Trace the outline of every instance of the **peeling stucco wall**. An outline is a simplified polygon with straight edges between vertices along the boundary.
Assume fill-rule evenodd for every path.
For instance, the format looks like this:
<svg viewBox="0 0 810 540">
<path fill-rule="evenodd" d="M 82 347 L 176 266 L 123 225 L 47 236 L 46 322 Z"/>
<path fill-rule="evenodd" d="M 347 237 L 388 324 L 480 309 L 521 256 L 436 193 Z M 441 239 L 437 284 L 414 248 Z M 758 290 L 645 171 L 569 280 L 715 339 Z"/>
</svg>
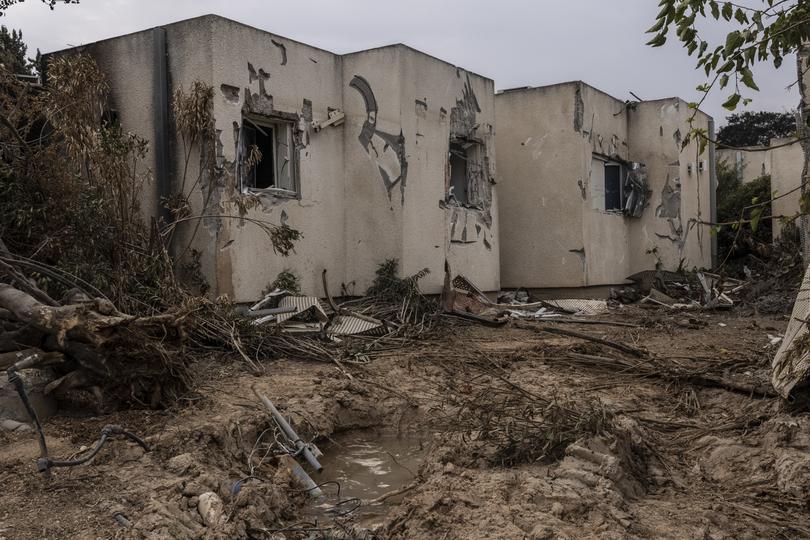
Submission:
<svg viewBox="0 0 810 540">
<path fill-rule="evenodd" d="M 221 230 L 212 238 L 207 239 L 209 247 L 216 245 L 218 292 L 227 293 L 238 301 L 251 301 L 285 268 L 293 269 L 301 278 L 303 290 L 317 294 L 322 290 L 320 271 L 326 267 L 332 290 L 338 291 L 345 278 L 345 240 L 341 230 L 345 208 L 342 182 L 344 137 L 341 128 L 325 129 L 315 134 L 310 127 L 313 119 L 326 119 L 329 109 L 341 109 L 343 95 L 340 59 L 331 53 L 216 16 L 212 21 L 214 41 L 228 46 L 214 48 L 211 59 L 215 89 L 230 87 L 240 88 L 241 100 L 234 100 L 230 91 L 216 91 L 214 99 L 214 114 L 222 145 L 228 187 L 221 203 L 221 213 L 287 225 L 301 231 L 304 236 L 295 244 L 295 251 L 287 258 L 274 253 L 270 240 L 263 230 L 250 222 L 232 219 L 221 219 Z M 293 198 L 258 192 L 247 193 L 239 189 L 236 167 L 239 157 L 239 133 L 243 115 L 249 113 L 262 117 L 286 119 L 291 126 L 293 137 L 292 157 L 297 169 L 299 193 Z"/>
<path fill-rule="evenodd" d="M 398 184 L 401 195 L 400 203 L 404 206 L 407 175 L 406 141 L 402 130 L 397 134 L 388 133 L 375 127 L 378 110 L 377 102 L 373 90 L 367 80 L 360 75 L 354 75 L 348 85 L 357 90 L 362 97 L 366 108 L 366 118 L 358 138 L 364 149 L 375 162 L 390 201 L 392 191 Z M 414 114 L 419 114 L 415 109 Z"/>
<path fill-rule="evenodd" d="M 631 266 L 637 271 L 654 267 L 659 262 L 667 269 L 677 269 L 680 264 L 689 269 L 711 267 L 711 249 L 710 226 L 698 222 L 708 222 L 711 218 L 710 170 L 713 166 L 708 150 L 699 156 L 697 142 L 693 141 L 682 148 L 683 134 L 689 131 L 688 121 L 693 112 L 683 100 L 676 98 L 639 102 L 631 112 L 631 132 L 630 143 L 632 151 L 639 161 L 644 161 L 647 165 L 654 212 L 631 224 L 631 240 L 636 247 L 632 253 Z M 699 110 L 695 116 L 694 127 L 708 130 L 710 117 Z"/>
<path fill-rule="evenodd" d="M 402 45 L 349 54 L 343 57 L 347 141 L 345 149 L 346 187 L 356 208 L 346 220 L 348 273 L 359 283 L 366 283 L 373 277 L 371 273 L 382 258 L 395 257 L 400 259 L 403 273 L 410 274 L 429 267 L 431 273 L 419 283 L 426 292 L 437 293 L 441 290 L 445 259 L 457 271 L 465 273 L 485 290 L 498 290 L 499 282 L 496 202 L 493 183 L 495 170 L 493 82 Z M 400 197 L 388 198 L 386 189 L 381 189 L 375 151 L 370 154 L 357 136 L 367 130 L 367 110 L 365 97 L 351 83 L 356 75 L 362 77 L 373 91 L 377 103 L 376 128 L 390 134 L 401 134 L 407 171 L 407 185 Z M 453 134 L 467 136 L 481 141 L 481 181 L 478 196 L 481 208 L 464 208 L 447 203 L 445 181 L 450 139 Z"/>
</svg>

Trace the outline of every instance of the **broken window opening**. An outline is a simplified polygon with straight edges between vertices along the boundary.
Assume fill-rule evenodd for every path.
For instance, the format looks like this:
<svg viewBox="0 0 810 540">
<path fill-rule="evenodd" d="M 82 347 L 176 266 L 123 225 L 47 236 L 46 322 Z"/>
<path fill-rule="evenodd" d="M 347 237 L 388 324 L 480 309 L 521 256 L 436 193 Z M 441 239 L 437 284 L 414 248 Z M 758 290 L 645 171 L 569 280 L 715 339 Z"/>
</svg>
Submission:
<svg viewBox="0 0 810 540">
<path fill-rule="evenodd" d="M 621 213 L 629 217 L 641 217 L 649 199 L 650 194 L 647 182 L 646 166 L 642 163 L 613 160 L 594 153 L 592 160 L 591 181 L 594 198 L 594 208 L 613 213 Z"/>
<path fill-rule="evenodd" d="M 613 162 L 604 162 L 605 193 L 605 211 L 623 211 L 624 207 L 623 188 L 623 180 L 626 176 L 625 167 L 621 164 Z"/>
<path fill-rule="evenodd" d="M 243 117 L 240 135 L 240 179 L 242 191 L 252 191 L 271 192 L 279 195 L 298 196 L 298 187 L 296 182 L 293 137 L 293 123 L 281 120 L 256 119 Z M 251 155 L 258 159 L 252 160 Z"/>
<path fill-rule="evenodd" d="M 450 143 L 449 155 L 450 179 L 450 188 L 448 194 L 448 199 L 453 200 L 459 204 L 463 205 L 468 203 L 468 178 L 467 173 L 468 159 L 466 151 L 462 145 L 458 143 Z"/>
<path fill-rule="evenodd" d="M 483 199 L 482 188 L 479 184 L 484 176 L 484 167 L 480 162 L 484 147 L 479 142 L 462 139 L 451 139 L 449 146 L 446 202 L 470 208 L 483 209 Z"/>
</svg>

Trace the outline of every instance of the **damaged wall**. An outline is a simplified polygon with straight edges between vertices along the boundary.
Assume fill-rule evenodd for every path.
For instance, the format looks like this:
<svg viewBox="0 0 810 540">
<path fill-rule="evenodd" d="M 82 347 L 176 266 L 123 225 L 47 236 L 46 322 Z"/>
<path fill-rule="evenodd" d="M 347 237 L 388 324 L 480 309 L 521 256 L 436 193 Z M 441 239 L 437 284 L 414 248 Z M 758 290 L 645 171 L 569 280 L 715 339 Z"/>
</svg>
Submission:
<svg viewBox="0 0 810 540">
<path fill-rule="evenodd" d="M 629 157 L 627 139 L 627 118 L 623 102 L 581 82 L 576 81 L 543 87 L 511 90 L 496 95 L 497 125 L 502 126 L 498 134 L 497 145 L 502 181 L 500 192 L 502 209 L 502 282 L 505 287 L 581 287 L 622 282 L 629 268 L 627 225 L 622 213 L 604 211 L 604 176 L 597 167 L 605 160 L 627 161 Z"/>
<path fill-rule="evenodd" d="M 678 98 L 638 102 L 630 113 L 630 144 L 634 159 L 647 165 L 649 187 L 652 193 L 649 210 L 639 219 L 631 222 L 631 265 L 633 272 L 654 268 L 659 261 L 665 269 L 674 270 L 682 264 L 685 269 L 712 267 L 710 226 L 698 225 L 698 221 L 711 221 L 710 171 L 715 165 L 710 163 L 708 150 L 698 157 L 698 145 L 695 140 L 682 149 L 682 138 L 689 130 L 688 120 L 693 112 L 685 101 Z M 708 130 L 711 117 L 698 110 L 693 126 Z"/>
<path fill-rule="evenodd" d="M 200 268 L 214 295 L 226 294 L 238 302 L 254 301 L 281 270 L 291 269 L 300 277 L 303 291 L 321 294 L 321 271 L 328 268 L 331 291 L 362 294 L 371 283 L 378 265 L 388 258 L 398 258 L 404 275 L 429 267 L 431 274 L 419 284 L 430 294 L 441 291 L 445 259 L 487 291 L 499 289 L 496 197 L 492 183 L 495 172 L 493 82 L 399 44 L 341 56 L 220 17 L 209 15 L 96 43 L 89 46 L 108 76 L 123 127 L 151 140 L 148 166 L 155 167 L 156 112 L 154 83 L 157 79 L 155 31 L 166 32 L 169 96 L 178 88 L 188 91 L 195 80 L 212 86 L 216 138 L 192 150 L 186 188 L 195 185 L 189 201 L 192 215 L 209 217 L 182 224 L 174 242 L 181 252 L 188 246 L 199 253 Z M 284 181 L 269 188 L 253 189 L 239 179 L 246 148 L 244 126 L 266 137 L 262 124 L 290 137 L 283 154 L 295 169 L 285 169 Z M 479 142 L 482 181 L 474 191 L 477 208 L 450 207 L 445 197 L 451 123 Z M 249 220 L 288 225 L 304 234 L 288 258 L 275 254 L 269 236 Z M 178 185 L 185 162 L 182 143 L 171 127 L 168 148 L 170 180 Z M 144 195 L 145 214 L 154 215 L 158 207 L 158 189 Z M 336 111 L 345 121 L 317 130 L 313 125 Z M 212 156 L 215 167 L 194 183 L 205 162 L 202 156 Z M 122 57 L 139 59 L 136 63 L 122 62 Z"/>
<path fill-rule="evenodd" d="M 361 291 L 373 278 L 373 273 L 382 258 L 399 258 L 403 274 L 412 274 L 427 267 L 432 272 L 419 283 L 426 293 L 439 293 L 442 287 L 444 262 L 448 260 L 453 270 L 467 275 L 485 290 L 498 290 L 499 284 L 496 201 L 492 184 L 487 181 L 482 208 L 466 208 L 446 203 L 445 183 L 452 119 L 463 118 L 454 125 L 481 140 L 490 173 L 494 178 L 494 84 L 492 80 L 473 74 L 403 45 L 394 45 L 343 56 L 344 101 L 346 113 L 346 189 L 353 208 L 346 215 L 347 249 L 347 273 Z M 377 106 L 373 131 L 368 126 L 368 103 L 362 83 L 352 84 L 358 77 L 367 82 Z M 389 181 L 397 177 L 390 171 L 405 171 L 406 175 L 393 186 Z M 357 139 L 367 133 L 371 135 L 372 145 Z M 458 106 L 474 101 L 478 106 Z M 399 150 L 400 143 L 404 148 L 404 156 Z"/>
<path fill-rule="evenodd" d="M 579 81 L 544 87 L 509 90 L 496 95 L 497 124 L 501 126 L 497 142 L 501 176 L 502 232 L 502 283 L 506 287 L 557 288 L 615 285 L 637 271 L 656 267 L 656 255 L 644 253 L 655 248 L 665 267 L 675 269 L 681 257 L 698 267 L 711 265 L 711 251 L 706 229 L 687 237 L 679 223 L 686 215 L 709 220 L 710 188 L 708 171 L 698 174 L 695 162 L 687 175 L 687 161 L 679 156 L 680 134 L 687 132 L 685 105 L 677 99 L 659 102 L 625 103 Z M 625 199 L 617 210 L 607 207 L 606 164 L 623 169 L 621 180 Z M 679 179 L 685 178 L 691 191 L 682 195 Z M 705 125 L 709 118 L 700 113 L 699 125 Z M 661 205 L 661 192 L 668 190 Z M 685 152 L 695 152 L 692 145 Z M 700 159 L 708 160 L 708 153 Z"/>
<path fill-rule="evenodd" d="M 228 183 L 222 202 L 223 213 L 240 215 L 240 205 L 247 206 L 246 217 L 289 226 L 302 232 L 303 236 L 295 245 L 295 251 L 285 258 L 273 252 L 271 243 L 265 232 L 254 224 L 230 219 L 220 220 L 220 232 L 209 229 L 208 246 L 216 245 L 219 292 L 228 294 L 240 301 L 252 301 L 285 268 L 293 269 L 300 278 L 303 291 L 317 294 L 322 292 L 321 269 L 328 269 L 331 289 L 338 292 L 344 279 L 345 249 L 342 225 L 344 212 L 343 165 L 343 128 L 327 128 L 315 133 L 308 124 L 314 119 L 325 120 L 330 108 L 342 109 L 342 83 L 340 58 L 331 53 L 216 16 L 212 21 L 214 41 L 223 45 L 214 49 L 212 60 L 215 85 L 214 110 L 225 168 L 232 167 L 236 158 L 238 130 L 244 113 L 252 112 L 257 120 L 282 115 L 289 118 L 298 155 L 299 196 L 282 196 L 266 193 L 240 193 L 232 170 L 226 173 Z M 233 99 L 228 87 L 239 88 L 238 100 Z"/>
</svg>

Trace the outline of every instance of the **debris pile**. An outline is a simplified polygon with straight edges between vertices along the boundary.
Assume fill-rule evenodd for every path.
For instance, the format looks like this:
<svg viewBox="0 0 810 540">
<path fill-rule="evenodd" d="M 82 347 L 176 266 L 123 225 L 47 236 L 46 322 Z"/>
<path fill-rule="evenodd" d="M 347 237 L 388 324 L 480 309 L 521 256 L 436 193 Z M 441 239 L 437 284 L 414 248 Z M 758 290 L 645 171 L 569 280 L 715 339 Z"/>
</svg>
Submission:
<svg viewBox="0 0 810 540">
<path fill-rule="evenodd" d="M 446 270 L 445 283 L 442 296 L 442 304 L 445 313 L 493 326 L 500 326 L 512 319 L 530 319 L 539 320 L 562 319 L 569 315 L 584 316 L 605 314 L 608 310 L 607 302 L 602 300 L 572 299 L 547 300 L 531 302 L 528 292 L 520 290 L 501 292 L 498 296 L 498 302 L 492 302 L 482 291 L 463 275 L 457 275 L 451 282 L 448 268 Z"/>
<path fill-rule="evenodd" d="M 734 306 L 735 300 L 749 284 L 743 281 L 707 272 L 673 272 L 661 270 L 650 270 L 637 273 L 627 278 L 634 285 L 611 289 L 611 301 L 620 304 L 637 303 L 641 305 L 661 306 L 673 309 L 729 309 Z"/>
</svg>

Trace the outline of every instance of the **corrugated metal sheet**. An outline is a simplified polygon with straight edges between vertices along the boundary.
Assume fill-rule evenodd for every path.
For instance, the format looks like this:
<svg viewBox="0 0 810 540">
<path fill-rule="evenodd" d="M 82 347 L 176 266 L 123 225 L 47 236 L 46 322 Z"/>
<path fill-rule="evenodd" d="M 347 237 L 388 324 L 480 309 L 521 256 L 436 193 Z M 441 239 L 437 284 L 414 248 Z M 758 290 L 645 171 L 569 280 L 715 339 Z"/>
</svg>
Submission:
<svg viewBox="0 0 810 540">
<path fill-rule="evenodd" d="M 556 300 L 545 300 L 544 303 L 553 308 L 570 313 L 577 313 L 585 315 L 596 315 L 604 313 L 608 311 L 608 307 L 606 301 L 602 300 L 576 299 L 560 299 Z"/>
<path fill-rule="evenodd" d="M 295 307 L 295 312 L 277 314 L 277 322 L 282 323 L 294 317 L 299 318 L 307 312 L 311 311 L 311 313 L 306 313 L 306 316 L 311 316 L 321 322 L 328 322 L 328 317 L 318 298 L 314 297 L 298 296 L 286 296 L 279 301 L 279 307 Z"/>
<path fill-rule="evenodd" d="M 384 328 L 382 322 L 374 322 L 349 315 L 336 315 L 328 329 L 328 335 L 352 335 L 366 333 L 370 333 L 375 330 Z"/>
</svg>

